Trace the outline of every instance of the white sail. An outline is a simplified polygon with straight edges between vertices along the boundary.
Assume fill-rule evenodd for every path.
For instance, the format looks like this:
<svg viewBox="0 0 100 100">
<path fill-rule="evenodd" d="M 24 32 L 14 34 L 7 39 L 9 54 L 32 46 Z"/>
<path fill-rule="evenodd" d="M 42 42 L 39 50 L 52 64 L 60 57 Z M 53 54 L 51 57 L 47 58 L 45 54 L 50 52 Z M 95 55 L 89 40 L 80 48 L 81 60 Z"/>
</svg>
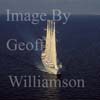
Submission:
<svg viewBox="0 0 100 100">
<path fill-rule="evenodd" d="M 55 27 L 55 22 L 52 21 L 51 26 L 52 26 L 51 33 L 51 44 L 52 46 L 51 51 L 51 55 L 52 63 L 53 63 L 55 68 L 57 69 L 57 58 L 56 45 L 56 40 Z"/>
<path fill-rule="evenodd" d="M 42 59 L 43 64 L 45 68 L 48 73 L 57 74 L 60 68 L 61 68 L 58 63 L 57 61 L 57 57 L 56 42 L 56 37 L 55 26 L 55 22 L 51 20 L 48 20 L 47 22 L 47 26 L 46 41 L 45 48 L 44 52 L 43 52 L 41 57 Z"/>
<path fill-rule="evenodd" d="M 48 63 L 51 63 L 54 67 L 55 68 L 57 69 L 57 60 L 56 47 L 56 41 L 55 28 L 55 22 L 48 20 L 47 23 L 47 29 L 46 42 L 45 52 L 46 58 Z"/>
<path fill-rule="evenodd" d="M 50 51 L 50 41 L 51 43 L 50 36 L 50 20 L 48 20 L 47 23 L 47 29 L 46 42 L 45 51 L 46 57 L 49 61 L 50 59 L 50 55 L 49 57 Z"/>
</svg>

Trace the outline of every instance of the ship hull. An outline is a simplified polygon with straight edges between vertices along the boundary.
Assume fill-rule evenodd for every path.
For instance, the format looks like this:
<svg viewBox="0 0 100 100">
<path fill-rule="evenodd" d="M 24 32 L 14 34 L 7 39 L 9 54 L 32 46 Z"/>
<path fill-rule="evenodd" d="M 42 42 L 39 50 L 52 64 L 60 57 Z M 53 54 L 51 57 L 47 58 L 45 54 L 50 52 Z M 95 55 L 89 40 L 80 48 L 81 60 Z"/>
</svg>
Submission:
<svg viewBox="0 0 100 100">
<path fill-rule="evenodd" d="M 58 69 L 52 68 L 51 69 L 48 65 L 44 64 L 43 64 L 45 69 L 47 73 L 57 75 L 58 71 Z"/>
<path fill-rule="evenodd" d="M 46 72 L 50 74 L 52 74 L 56 75 L 61 74 L 61 69 L 58 67 L 57 69 L 52 67 L 44 62 L 43 60 L 42 63 Z"/>
</svg>

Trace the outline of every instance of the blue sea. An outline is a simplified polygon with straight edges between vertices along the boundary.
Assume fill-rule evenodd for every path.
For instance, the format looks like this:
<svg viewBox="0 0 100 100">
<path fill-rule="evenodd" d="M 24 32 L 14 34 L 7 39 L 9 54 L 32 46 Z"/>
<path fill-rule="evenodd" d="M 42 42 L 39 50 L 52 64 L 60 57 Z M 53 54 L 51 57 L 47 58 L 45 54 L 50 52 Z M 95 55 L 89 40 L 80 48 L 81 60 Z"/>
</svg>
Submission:
<svg viewBox="0 0 100 100">
<path fill-rule="evenodd" d="M 12 100 L 14 99 L 19 100 L 23 99 L 24 100 L 31 100 L 29 99 L 36 100 L 99 100 L 100 98 L 100 16 L 94 15 L 71 15 L 71 16 L 66 24 L 62 24 L 62 22 L 57 22 L 56 25 L 57 47 L 57 49 L 58 57 L 60 61 L 65 68 L 65 70 L 61 78 L 62 79 L 66 78 L 67 79 L 84 79 L 85 81 L 85 87 L 83 88 L 69 88 L 71 87 L 65 88 L 34 88 L 12 87 L 10 81 L 8 77 L 10 75 L 14 75 L 18 76 L 25 75 L 40 75 L 41 79 L 46 77 L 47 79 L 51 78 L 55 78 L 56 77 L 52 75 L 52 76 L 48 74 L 43 71 L 39 70 L 38 66 L 42 68 L 41 61 L 40 56 L 41 58 L 41 51 L 34 51 L 36 50 L 28 51 L 27 50 L 21 51 L 18 50 L 14 51 L 9 51 L 7 48 L 6 44 L 9 38 L 10 39 L 15 39 L 19 41 L 17 42 L 22 42 L 22 41 L 26 42 L 30 41 L 34 43 L 34 42 L 37 38 L 41 38 L 46 35 L 45 34 L 46 22 L 40 22 L 39 24 L 35 25 L 32 24 L 28 22 L 7 22 L 6 20 L 6 16 L 1 14 L 0 19 L 0 100 L 3 99 L 8 100 L 6 99 Z"/>
</svg>

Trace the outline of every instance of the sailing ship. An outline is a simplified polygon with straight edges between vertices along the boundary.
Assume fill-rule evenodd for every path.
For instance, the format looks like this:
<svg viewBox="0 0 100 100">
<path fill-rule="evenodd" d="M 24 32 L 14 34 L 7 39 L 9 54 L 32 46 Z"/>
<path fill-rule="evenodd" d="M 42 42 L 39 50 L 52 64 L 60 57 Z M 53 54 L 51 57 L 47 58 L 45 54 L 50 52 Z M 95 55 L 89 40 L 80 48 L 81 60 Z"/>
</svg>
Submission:
<svg viewBox="0 0 100 100">
<path fill-rule="evenodd" d="M 62 64 L 58 61 L 57 56 L 56 41 L 56 35 L 55 26 L 55 22 L 52 20 L 47 20 L 47 26 L 46 39 L 45 48 L 41 55 L 41 59 L 44 67 L 47 73 L 48 72 L 50 74 L 56 74 L 54 75 L 61 74 Z"/>
</svg>

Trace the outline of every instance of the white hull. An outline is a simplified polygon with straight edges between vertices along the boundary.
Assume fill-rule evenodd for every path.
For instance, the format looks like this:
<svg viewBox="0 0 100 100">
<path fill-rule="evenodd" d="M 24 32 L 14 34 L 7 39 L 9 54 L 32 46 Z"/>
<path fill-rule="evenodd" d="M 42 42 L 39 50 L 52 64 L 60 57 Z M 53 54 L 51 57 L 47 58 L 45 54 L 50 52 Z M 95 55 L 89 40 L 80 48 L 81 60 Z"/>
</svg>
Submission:
<svg viewBox="0 0 100 100">
<path fill-rule="evenodd" d="M 52 74 L 53 74 L 57 75 L 59 70 L 60 69 L 56 69 L 51 67 L 44 62 L 42 62 L 47 73 Z"/>
<path fill-rule="evenodd" d="M 53 75 L 61 74 L 62 70 L 62 65 L 60 64 L 57 65 L 57 68 L 52 64 L 51 63 L 47 61 L 48 60 L 44 58 L 46 57 L 42 55 L 41 58 L 42 63 L 46 72 L 50 74 L 55 74 Z M 43 54 L 43 53 L 42 52 L 42 54 Z"/>
</svg>

